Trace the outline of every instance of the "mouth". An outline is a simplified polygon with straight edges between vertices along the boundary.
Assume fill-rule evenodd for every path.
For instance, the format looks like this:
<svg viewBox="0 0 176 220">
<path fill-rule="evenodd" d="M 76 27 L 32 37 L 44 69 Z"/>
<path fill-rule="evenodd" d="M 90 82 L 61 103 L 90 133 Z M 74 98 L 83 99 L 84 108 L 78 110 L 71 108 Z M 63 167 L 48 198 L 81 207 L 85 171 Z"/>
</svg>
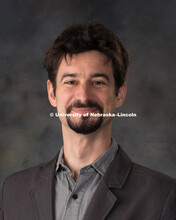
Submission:
<svg viewBox="0 0 176 220">
<path fill-rule="evenodd" d="M 83 115 L 84 114 L 88 114 L 89 117 L 91 113 L 101 113 L 103 112 L 103 108 L 96 102 L 91 100 L 88 100 L 84 103 L 82 103 L 82 102 L 78 100 L 76 101 L 67 107 L 66 112 L 67 113 L 75 113 Z"/>
<path fill-rule="evenodd" d="M 73 108 L 72 111 L 74 113 L 84 114 L 88 113 L 88 114 L 92 113 L 96 113 L 100 111 L 95 107 L 80 107 L 78 108 Z"/>
</svg>

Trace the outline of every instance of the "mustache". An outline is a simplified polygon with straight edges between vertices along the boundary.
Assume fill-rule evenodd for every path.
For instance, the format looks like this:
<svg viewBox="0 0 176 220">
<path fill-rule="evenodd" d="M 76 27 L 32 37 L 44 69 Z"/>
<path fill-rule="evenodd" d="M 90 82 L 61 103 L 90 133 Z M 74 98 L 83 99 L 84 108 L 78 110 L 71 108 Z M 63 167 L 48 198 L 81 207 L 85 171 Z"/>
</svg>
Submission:
<svg viewBox="0 0 176 220">
<path fill-rule="evenodd" d="M 103 113 L 103 108 L 96 102 L 88 99 L 85 103 L 83 103 L 79 100 L 74 101 L 74 102 L 67 107 L 66 112 L 68 115 L 72 110 L 74 108 L 87 108 L 92 107 L 96 108 L 101 112 L 99 113 Z"/>
</svg>

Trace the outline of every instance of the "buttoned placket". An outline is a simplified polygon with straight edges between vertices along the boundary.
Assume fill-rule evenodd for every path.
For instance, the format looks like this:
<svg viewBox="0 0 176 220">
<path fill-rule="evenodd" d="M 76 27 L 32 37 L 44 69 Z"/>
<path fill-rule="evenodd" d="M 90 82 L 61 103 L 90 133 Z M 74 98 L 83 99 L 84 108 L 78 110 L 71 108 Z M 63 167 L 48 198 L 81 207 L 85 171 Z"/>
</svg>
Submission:
<svg viewBox="0 0 176 220">
<path fill-rule="evenodd" d="M 70 193 L 68 197 L 67 203 L 65 209 L 63 220 L 71 219 L 72 216 L 72 220 L 73 219 L 77 219 L 77 216 L 79 216 L 79 212 L 82 199 L 84 198 L 84 194 L 86 190 L 87 186 L 94 177 L 96 174 L 96 172 L 92 166 L 89 166 L 82 168 L 78 177 L 77 182 L 76 182 L 73 180 L 71 171 L 66 167 L 62 169 L 62 171 L 66 178 L 69 186 Z M 73 215 L 71 216 L 70 217 L 70 213 Z M 73 210 L 70 212 L 71 208 Z"/>
</svg>

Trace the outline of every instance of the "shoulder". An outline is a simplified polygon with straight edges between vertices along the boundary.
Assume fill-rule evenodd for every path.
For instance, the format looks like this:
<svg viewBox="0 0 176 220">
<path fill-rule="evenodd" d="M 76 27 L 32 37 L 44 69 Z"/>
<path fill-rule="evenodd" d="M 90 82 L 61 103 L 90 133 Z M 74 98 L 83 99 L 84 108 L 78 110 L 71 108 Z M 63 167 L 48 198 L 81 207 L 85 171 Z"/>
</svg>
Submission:
<svg viewBox="0 0 176 220">
<path fill-rule="evenodd" d="M 171 203 L 176 205 L 176 179 L 159 172 L 135 163 L 133 163 L 132 168 L 127 181 L 126 180 L 126 184 L 131 190 L 132 191 L 136 191 L 141 198 L 145 198 L 145 201 L 147 201 L 146 197 L 147 198 L 151 198 L 148 200 L 152 200 L 152 204 L 155 205 L 155 203 L 159 203 L 164 205 L 169 204 Z"/>
<path fill-rule="evenodd" d="M 127 216 L 134 216 L 138 219 L 176 219 L 176 208 L 175 210 L 176 202 L 176 179 L 173 178 L 159 172 L 132 162 L 132 161 L 119 145 L 119 149 L 117 154 L 113 161 L 107 170 L 103 180 L 110 189 L 113 194 L 118 198 L 118 204 L 114 206 L 118 211 L 121 210 L 119 214 L 124 216 L 124 210 L 129 210 L 126 212 Z"/>
<path fill-rule="evenodd" d="M 142 201 L 144 201 L 144 197 L 145 199 L 145 204 L 148 205 L 152 205 L 154 207 L 160 208 L 162 210 L 161 213 L 161 219 L 173 219 L 173 215 L 175 220 L 176 216 L 176 209 L 174 208 L 176 205 L 176 179 L 159 172 L 142 166 L 138 164 L 133 163 L 133 168 L 132 166 L 131 174 L 129 177 L 129 183 L 130 181 L 132 187 L 137 189 L 136 193 L 143 199 Z"/>
<path fill-rule="evenodd" d="M 176 183 L 176 179 L 160 172 L 143 166 L 132 161 L 129 157 L 123 150 L 119 145 L 119 151 L 117 155 L 119 155 L 119 159 L 118 157 L 117 160 L 121 160 L 120 165 L 122 168 L 127 166 L 129 167 L 128 172 L 128 178 L 132 178 L 135 183 L 135 180 L 140 180 L 147 183 L 153 182 L 167 184 L 175 185 Z"/>
<path fill-rule="evenodd" d="M 138 164 L 134 163 L 122 149 L 120 146 L 116 157 L 105 178 L 108 184 L 109 185 L 118 188 L 120 188 L 132 193 L 136 192 L 142 196 L 150 196 L 150 198 L 161 198 L 162 196 L 166 198 L 170 192 L 175 190 L 176 184 L 176 179 L 168 176 L 159 172 L 143 166 Z"/>
<path fill-rule="evenodd" d="M 153 179 L 153 178 L 159 181 L 171 182 L 176 183 L 176 179 L 162 173 L 157 171 L 143 166 L 139 164 L 133 163 L 132 172 L 137 175 L 144 177 L 150 178 Z"/>
<path fill-rule="evenodd" d="M 57 156 L 55 158 L 50 161 L 43 163 L 37 165 L 26 169 L 18 172 L 14 173 L 6 178 L 2 186 L 4 188 L 10 188 L 14 189 L 16 185 L 16 187 L 23 186 L 23 188 L 29 187 L 34 184 L 33 183 L 36 178 L 40 179 L 40 176 L 46 175 L 49 173 L 50 173 L 54 172 Z"/>
</svg>

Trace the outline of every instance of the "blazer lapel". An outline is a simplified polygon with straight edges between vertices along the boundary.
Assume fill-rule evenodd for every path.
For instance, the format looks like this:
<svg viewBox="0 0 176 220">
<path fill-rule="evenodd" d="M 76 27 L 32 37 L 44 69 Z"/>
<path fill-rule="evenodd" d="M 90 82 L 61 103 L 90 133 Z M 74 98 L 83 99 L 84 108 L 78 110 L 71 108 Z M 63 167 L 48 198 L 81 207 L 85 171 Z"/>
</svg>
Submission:
<svg viewBox="0 0 176 220">
<path fill-rule="evenodd" d="M 53 216 L 54 210 L 54 178 L 55 168 L 57 157 L 57 155 L 53 160 L 46 165 L 41 165 L 40 169 L 37 176 L 35 178 L 34 182 L 34 186 L 31 192 L 30 193 L 34 206 L 36 218 L 38 220 L 50 220 L 54 219 L 54 214 Z"/>
<path fill-rule="evenodd" d="M 84 217 L 84 220 L 91 220 L 89 219 L 98 220 L 102 219 L 101 220 L 105 219 L 105 218 L 109 212 L 111 210 L 117 199 L 115 195 L 109 190 L 104 180 L 102 180 L 97 189 L 92 199 Z"/>
<path fill-rule="evenodd" d="M 89 219 L 98 220 L 104 220 L 113 207 L 116 202 L 117 204 L 120 200 L 117 196 L 112 193 L 111 188 L 119 188 L 123 187 L 124 184 L 132 167 L 132 162 L 128 156 L 126 154 L 121 148 L 119 145 L 119 149 L 117 154 L 115 158 L 110 165 L 101 180 L 96 191 L 95 192 L 87 210 L 84 217 L 84 220 L 91 220 Z"/>
</svg>

